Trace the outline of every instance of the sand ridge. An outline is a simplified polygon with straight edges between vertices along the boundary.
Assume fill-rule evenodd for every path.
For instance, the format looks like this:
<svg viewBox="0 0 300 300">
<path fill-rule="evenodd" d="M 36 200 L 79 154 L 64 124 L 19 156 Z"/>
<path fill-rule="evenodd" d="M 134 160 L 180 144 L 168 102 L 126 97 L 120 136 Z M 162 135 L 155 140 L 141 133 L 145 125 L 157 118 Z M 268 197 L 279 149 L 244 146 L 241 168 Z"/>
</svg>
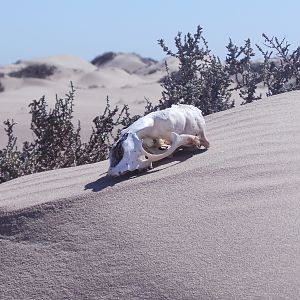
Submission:
<svg viewBox="0 0 300 300">
<path fill-rule="evenodd" d="M 151 171 L 115 179 L 106 177 L 107 161 L 95 164 L 25 176 L 0 185 L 0 237 L 1 251 L 0 298 L 7 299 L 217 299 L 275 299 L 282 298 L 297 299 L 300 295 L 300 203 L 300 119 L 300 92 L 296 91 L 273 97 L 245 106 L 207 116 L 207 136 L 211 144 L 211 149 L 193 154 L 181 152 L 156 164 Z"/>
</svg>

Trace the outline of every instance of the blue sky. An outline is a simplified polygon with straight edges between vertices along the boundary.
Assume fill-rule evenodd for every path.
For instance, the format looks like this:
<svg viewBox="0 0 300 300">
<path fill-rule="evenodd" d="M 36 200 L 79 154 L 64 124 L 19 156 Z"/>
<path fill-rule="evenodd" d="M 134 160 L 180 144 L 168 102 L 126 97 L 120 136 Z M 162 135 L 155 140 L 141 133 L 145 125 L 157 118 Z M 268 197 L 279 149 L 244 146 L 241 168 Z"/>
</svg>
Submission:
<svg viewBox="0 0 300 300">
<path fill-rule="evenodd" d="M 139 0 L 39 0 L 0 0 L 0 20 L 1 40 L 0 65 L 12 63 L 20 59 L 26 59 L 64 54 L 74 55 L 90 60 L 106 51 L 135 52 L 143 56 L 159 59 L 165 56 L 156 40 L 164 38 L 168 45 L 174 46 L 173 40 L 178 31 L 195 33 L 197 25 L 203 26 L 205 36 L 213 53 L 225 59 L 226 47 L 230 36 L 236 44 L 240 45 L 249 37 L 253 43 L 263 43 L 261 36 L 263 32 L 271 36 L 275 35 L 281 38 L 286 37 L 295 49 L 300 43 L 300 0 L 279 1 L 275 0 L 254 0 L 250 1 L 236 0 L 232 1 L 194 0 L 153 0 L 149 1 Z"/>
</svg>

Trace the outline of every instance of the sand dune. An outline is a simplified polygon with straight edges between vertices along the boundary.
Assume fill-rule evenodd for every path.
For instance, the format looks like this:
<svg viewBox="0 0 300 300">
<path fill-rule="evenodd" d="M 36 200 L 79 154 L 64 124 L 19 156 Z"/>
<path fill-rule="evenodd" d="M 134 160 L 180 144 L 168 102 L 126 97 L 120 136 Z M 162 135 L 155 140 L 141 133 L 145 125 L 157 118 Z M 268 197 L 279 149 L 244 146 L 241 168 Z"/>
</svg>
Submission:
<svg viewBox="0 0 300 300">
<path fill-rule="evenodd" d="M 211 149 L 193 154 L 179 151 L 173 158 L 161 161 L 151 172 L 114 179 L 104 176 L 108 166 L 107 161 L 95 164 L 25 176 L 0 185 L 0 244 L 1 248 L 0 299 L 262 299 L 300 299 L 300 140 L 300 91 L 272 97 L 257 103 L 207 116 L 207 135 L 211 143 Z"/>
<path fill-rule="evenodd" d="M 159 80 L 166 75 L 164 60 L 157 62 L 148 59 L 144 59 L 135 54 L 126 53 L 119 53 L 105 63 L 98 67 L 77 57 L 65 55 L 34 59 L 26 61 L 22 60 L 15 64 L 0 67 L 0 72 L 5 76 L 0 80 L 5 89 L 0 95 L 0 149 L 6 145 L 6 137 L 3 123 L 7 118 L 16 120 L 18 124 L 15 128 L 15 133 L 19 141 L 19 146 L 26 140 L 32 140 L 30 128 L 30 118 L 28 105 L 35 99 L 39 99 L 45 94 L 50 109 L 54 105 L 56 95 L 62 99 L 69 90 L 71 80 L 76 89 L 74 115 L 74 122 L 81 121 L 83 140 L 87 140 L 91 133 L 93 119 L 98 115 L 102 114 L 105 108 L 108 95 L 112 104 L 129 104 L 132 114 L 143 114 L 146 102 L 143 97 L 150 99 L 153 103 L 157 103 L 161 96 L 162 89 L 160 85 Z M 42 64 L 55 67 L 54 74 L 44 79 L 34 78 L 15 78 L 8 75 L 12 72 L 19 71 L 23 68 L 38 64 Z M 171 71 L 175 70 L 179 65 L 172 57 L 169 61 Z"/>
<path fill-rule="evenodd" d="M 142 59 L 139 55 L 132 53 L 118 53 L 120 54 L 115 54 L 113 58 L 108 61 L 102 64 L 101 65 L 102 68 L 111 68 L 113 67 L 122 69 L 129 73 L 135 73 L 139 70 L 143 69 L 151 65 L 155 65 L 155 61 L 147 59 Z"/>
</svg>

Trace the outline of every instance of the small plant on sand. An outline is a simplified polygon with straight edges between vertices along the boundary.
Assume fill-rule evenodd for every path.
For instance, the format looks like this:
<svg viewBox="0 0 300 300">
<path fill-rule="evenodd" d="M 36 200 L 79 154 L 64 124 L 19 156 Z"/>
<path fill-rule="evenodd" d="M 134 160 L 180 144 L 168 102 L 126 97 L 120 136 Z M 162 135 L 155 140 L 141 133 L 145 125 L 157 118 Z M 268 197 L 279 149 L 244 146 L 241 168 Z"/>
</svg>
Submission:
<svg viewBox="0 0 300 300">
<path fill-rule="evenodd" d="M 2 83 L 1 82 L 0 80 L 0 92 L 3 92 L 4 91 L 4 87 Z M 0 73 L 0 78 L 4 77 L 4 74 L 2 73 Z"/>
<path fill-rule="evenodd" d="M 56 67 L 54 66 L 50 66 L 46 64 L 33 64 L 25 67 L 17 71 L 11 72 L 10 71 L 9 76 L 19 78 L 35 78 L 44 79 L 54 74 Z"/>
<path fill-rule="evenodd" d="M 91 61 L 92 64 L 97 66 L 98 67 L 110 61 L 116 57 L 117 55 L 116 53 L 112 52 L 107 52 L 103 54 L 98 56 Z"/>
<path fill-rule="evenodd" d="M 44 96 L 39 100 L 33 100 L 29 106 L 32 118 L 31 123 L 31 128 L 34 138 L 33 142 L 25 141 L 21 150 L 16 146 L 17 140 L 13 133 L 13 127 L 18 123 L 8 120 L 4 122 L 8 139 L 7 146 L 0 151 L 0 183 L 7 181 L 20 176 L 44 171 L 97 162 L 105 159 L 112 144 L 120 133 L 120 129 L 128 126 L 136 120 L 139 116 L 131 116 L 127 104 L 120 110 L 118 106 L 111 108 L 108 98 L 107 99 L 106 107 L 103 114 L 95 118 L 91 136 L 88 142 L 82 142 L 80 135 L 80 123 L 75 127 L 73 123 L 73 111 L 75 90 L 71 82 L 71 88 L 64 99 L 56 97 L 56 102 L 53 109 L 47 110 L 47 103 Z"/>
<path fill-rule="evenodd" d="M 0 184 L 11 179 L 24 175 L 20 167 L 22 163 L 20 160 L 20 152 L 17 150 L 16 145 L 17 138 L 13 134 L 13 127 L 17 124 L 12 120 L 7 120 L 3 123 L 6 125 L 5 129 L 8 139 L 7 145 L 4 149 L 0 150 Z"/>
<path fill-rule="evenodd" d="M 93 121 L 94 125 L 90 139 L 87 143 L 82 143 L 81 148 L 81 156 L 79 160 L 78 159 L 78 164 L 94 163 L 103 160 L 107 157 L 109 150 L 114 142 L 118 137 L 122 128 L 127 127 L 140 117 L 136 116 L 131 117 L 130 114 L 128 105 L 124 105 L 121 111 L 118 106 L 112 108 L 109 101 L 108 96 L 107 98 L 106 106 L 103 114 L 96 117 Z"/>
<path fill-rule="evenodd" d="M 262 67 L 262 76 L 264 84 L 268 88 L 267 95 L 268 96 L 274 95 L 289 91 L 296 90 L 300 90 L 300 47 L 293 51 L 290 51 L 290 45 L 284 39 L 280 40 L 276 37 L 269 38 L 266 34 L 262 34 L 265 41 L 264 48 L 258 45 L 256 45 L 259 50 L 262 54 L 264 58 L 264 61 Z M 275 51 L 275 59 L 273 55 Z"/>
<path fill-rule="evenodd" d="M 231 80 L 223 65 L 218 58 L 211 54 L 206 41 L 202 35 L 202 28 L 198 25 L 197 32 L 193 35 L 190 33 L 184 36 L 179 32 L 175 39 L 176 52 L 174 52 L 166 45 L 163 39 L 159 40 L 159 44 L 167 55 L 177 58 L 179 62 L 179 70 L 175 73 L 170 73 L 167 63 L 166 64 L 167 75 L 162 84 L 163 89 L 162 98 L 159 103 L 159 109 L 167 108 L 174 104 L 184 103 L 193 105 L 201 109 L 204 115 L 207 115 L 219 111 L 225 110 L 235 105 L 230 99 L 230 93 L 228 89 L 230 85 Z M 201 41 L 203 45 L 201 47 Z"/>
<path fill-rule="evenodd" d="M 72 123 L 74 100 L 74 94 L 75 90 L 71 83 L 71 89 L 64 99 L 56 98 L 55 108 L 47 111 L 47 104 L 44 96 L 38 101 L 34 100 L 29 106 L 32 117 L 31 126 L 35 139 L 34 142 L 34 151 L 37 162 L 35 167 L 38 172 L 48 169 L 59 168 L 69 166 L 74 166 L 79 156 L 80 142 L 79 132 L 80 130 L 80 123 L 76 129 Z"/>
<path fill-rule="evenodd" d="M 247 39 L 244 46 L 239 47 L 233 44 L 231 38 L 227 47 L 228 53 L 226 57 L 225 65 L 225 69 L 228 73 L 233 79 L 234 86 L 230 90 L 239 90 L 239 95 L 243 100 L 242 104 L 246 104 L 262 98 L 261 94 L 259 95 L 256 94 L 257 84 L 261 81 L 261 77 L 258 72 L 258 68 L 254 68 L 254 66 L 251 61 L 255 54 L 252 49 L 250 39 Z"/>
</svg>

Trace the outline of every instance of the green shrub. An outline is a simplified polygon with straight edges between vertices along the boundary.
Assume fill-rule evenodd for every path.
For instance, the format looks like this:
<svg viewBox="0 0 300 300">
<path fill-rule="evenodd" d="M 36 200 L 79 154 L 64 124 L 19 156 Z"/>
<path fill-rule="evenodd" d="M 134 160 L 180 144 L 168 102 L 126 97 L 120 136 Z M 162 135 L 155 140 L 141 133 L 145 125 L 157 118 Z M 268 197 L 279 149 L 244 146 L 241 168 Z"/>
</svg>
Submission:
<svg viewBox="0 0 300 300">
<path fill-rule="evenodd" d="M 44 64 L 34 64 L 27 66 L 17 71 L 11 72 L 10 71 L 9 76 L 19 78 L 35 78 L 44 79 L 54 74 L 56 68 L 55 66 L 51 66 Z"/>
<path fill-rule="evenodd" d="M 4 87 L 2 83 L 1 82 L 0 80 L 0 92 L 3 92 L 4 91 Z M 3 78 L 4 76 L 4 74 L 0 72 L 0 78 Z"/>
<path fill-rule="evenodd" d="M 91 63 L 99 67 L 100 66 L 110 61 L 114 58 L 115 58 L 117 54 L 113 52 L 107 52 L 103 54 L 98 56 L 91 61 Z"/>
<path fill-rule="evenodd" d="M 162 97 L 156 107 L 146 98 L 145 114 L 157 110 L 163 109 L 179 103 L 190 104 L 200 108 L 205 115 L 231 108 L 234 104 L 231 94 L 234 90 L 239 91 L 239 95 L 243 100 L 242 104 L 250 103 L 261 98 L 256 92 L 257 84 L 261 82 L 267 87 L 267 96 L 273 95 L 292 90 L 300 89 L 300 47 L 290 53 L 290 45 L 275 38 L 268 38 L 264 33 L 266 51 L 261 47 L 256 45 L 264 57 L 263 63 L 255 62 L 251 60 L 255 55 L 249 39 L 245 41 L 245 45 L 240 47 L 233 44 L 231 39 L 227 47 L 228 53 L 224 65 L 220 62 L 219 58 L 212 55 L 207 43 L 202 34 L 202 28 L 198 26 L 196 34 L 189 34 L 182 36 L 180 32 L 175 38 L 175 53 L 166 46 L 164 40 L 159 40 L 159 44 L 167 55 L 177 58 L 179 62 L 179 70 L 171 73 L 166 62 L 166 75 L 161 82 L 163 88 Z M 80 123 L 74 127 L 73 118 L 73 111 L 75 90 L 71 82 L 71 89 L 64 99 L 57 98 L 53 109 L 48 110 L 45 97 L 34 101 L 29 105 L 31 117 L 31 128 L 34 138 L 33 142 L 25 142 L 21 150 L 16 147 L 17 139 L 13 133 L 13 129 L 16 124 L 13 119 L 4 122 L 8 140 L 6 147 L 0 151 L 0 183 L 4 182 L 23 175 L 49 170 L 97 162 L 105 159 L 112 144 L 118 138 L 121 128 L 127 127 L 141 116 L 131 116 L 128 105 L 124 105 L 120 110 L 118 106 L 112 108 L 107 97 L 106 107 L 103 114 L 94 118 L 91 137 L 88 142 L 82 142 L 80 135 Z M 36 65 L 31 68 L 27 67 L 9 76 L 44 78 L 53 74 L 54 69 L 45 65 Z M 113 53 L 107 53 L 93 63 L 101 64 L 112 58 Z M 274 50 L 277 57 L 272 57 Z"/>
<path fill-rule="evenodd" d="M 264 58 L 264 61 L 262 67 L 262 73 L 264 85 L 268 87 L 267 96 L 274 95 L 289 91 L 296 90 L 300 90 L 300 46 L 296 50 L 290 51 L 290 45 L 284 39 L 280 41 L 277 37 L 269 38 L 266 34 L 262 34 L 265 41 L 264 45 L 265 51 L 262 46 L 256 45 L 259 50 L 262 54 Z M 275 51 L 275 58 L 272 57 Z"/>
<path fill-rule="evenodd" d="M 80 122 L 76 128 L 72 123 L 73 116 L 74 98 L 75 90 L 71 82 L 71 89 L 64 99 L 56 98 L 56 102 L 53 109 L 47 110 L 47 103 L 44 96 L 39 100 L 33 100 L 30 105 L 31 123 L 31 128 L 34 138 L 33 142 L 26 141 L 23 145 L 22 150 L 18 150 L 16 145 L 17 139 L 13 134 L 13 127 L 17 124 L 13 121 L 8 120 L 4 122 L 8 140 L 7 146 L 0 151 L 0 183 L 7 181 L 20 176 L 44 171 L 97 162 L 105 159 L 112 144 L 119 134 L 121 127 L 128 126 L 138 118 L 138 116 L 130 116 L 129 109 L 126 104 L 121 110 L 116 106 L 112 109 L 107 98 L 107 104 L 103 114 L 93 119 L 94 125 L 92 134 L 88 142 L 82 143 L 80 135 Z"/>
<path fill-rule="evenodd" d="M 211 54 L 206 41 L 202 35 L 202 28 L 198 25 L 196 34 L 189 33 L 183 37 L 180 31 L 175 38 L 176 53 L 168 48 L 163 39 L 159 40 L 159 44 L 167 55 L 177 58 L 179 61 L 179 70 L 175 73 L 170 73 L 167 63 L 166 64 L 167 75 L 162 82 L 163 91 L 162 98 L 159 103 L 158 109 L 169 108 L 173 104 L 183 103 L 193 105 L 200 108 L 205 116 L 206 115 L 233 107 L 234 103 L 230 99 L 230 93 L 229 88 L 231 81 L 229 74 L 226 72 L 224 67 L 218 58 Z M 203 46 L 200 45 L 202 41 Z"/>
<path fill-rule="evenodd" d="M 247 39 L 244 46 L 239 47 L 235 46 L 230 38 L 228 46 L 227 47 L 228 53 L 226 57 L 225 66 L 225 71 L 233 78 L 234 86 L 231 90 L 239 90 L 239 95 L 243 100 L 242 104 L 246 104 L 262 98 L 262 95 L 256 95 L 256 91 L 257 85 L 261 80 L 261 76 L 258 72 L 262 70 L 256 65 L 251 62 L 251 58 L 255 56 L 255 54 L 252 49 L 250 39 Z"/>
<path fill-rule="evenodd" d="M 13 121 L 7 120 L 4 123 L 6 127 L 5 130 L 8 137 L 8 141 L 6 147 L 0 151 L 0 184 L 11 179 L 24 175 L 21 169 L 21 164 L 20 157 L 21 153 L 17 150 L 16 145 L 17 138 L 13 134 L 13 127 L 17 124 Z"/>
</svg>

